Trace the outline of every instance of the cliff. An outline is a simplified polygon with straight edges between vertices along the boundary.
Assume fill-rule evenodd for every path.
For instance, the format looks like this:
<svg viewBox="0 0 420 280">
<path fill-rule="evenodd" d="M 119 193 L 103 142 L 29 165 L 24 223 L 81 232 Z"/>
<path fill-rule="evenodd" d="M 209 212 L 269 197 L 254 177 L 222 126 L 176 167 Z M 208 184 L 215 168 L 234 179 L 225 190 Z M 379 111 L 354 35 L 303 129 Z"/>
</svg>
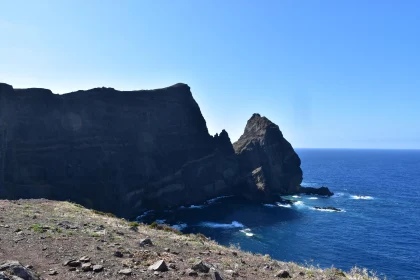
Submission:
<svg viewBox="0 0 420 280">
<path fill-rule="evenodd" d="M 212 137 L 208 132 L 206 123 L 188 85 L 180 83 L 164 89 L 132 91 L 120 91 L 110 88 L 98 88 L 58 95 L 46 89 L 16 89 L 6 84 L 0 84 L 0 198 L 44 198 L 75 201 L 89 207 L 127 216 L 149 208 L 159 208 L 198 203 L 217 196 L 240 192 L 257 201 L 261 197 L 251 197 L 255 187 L 264 189 L 261 201 L 273 193 L 290 193 L 298 188 L 302 175 L 299 159 L 276 125 L 256 114 L 248 122 L 245 132 L 233 148 L 226 130 Z"/>
<path fill-rule="evenodd" d="M 273 194 L 291 194 L 298 193 L 303 174 L 300 166 L 301 162 L 291 145 L 284 137 L 278 126 L 270 121 L 266 117 L 262 117 L 258 114 L 254 114 L 247 122 L 243 135 L 233 145 L 238 158 L 241 173 L 246 179 L 247 190 L 244 192 L 250 197 L 257 198 L 264 201 L 269 201 L 274 199 Z"/>
</svg>

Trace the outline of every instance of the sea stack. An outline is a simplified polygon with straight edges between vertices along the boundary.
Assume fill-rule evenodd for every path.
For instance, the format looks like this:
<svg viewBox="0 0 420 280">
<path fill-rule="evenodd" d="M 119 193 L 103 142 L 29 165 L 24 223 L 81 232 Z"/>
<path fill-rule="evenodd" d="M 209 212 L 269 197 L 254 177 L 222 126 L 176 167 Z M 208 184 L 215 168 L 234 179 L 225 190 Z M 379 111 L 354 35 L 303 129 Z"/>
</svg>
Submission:
<svg viewBox="0 0 420 280">
<path fill-rule="evenodd" d="M 233 144 L 238 160 L 242 176 L 246 178 L 245 190 L 246 196 L 254 200 L 271 201 L 275 199 L 274 194 L 292 194 L 298 192 L 302 179 L 303 174 L 300 167 L 301 163 L 300 159 L 289 142 L 284 137 L 278 126 L 265 117 L 263 117 L 259 114 L 254 114 L 247 122 L 243 135 Z"/>
</svg>

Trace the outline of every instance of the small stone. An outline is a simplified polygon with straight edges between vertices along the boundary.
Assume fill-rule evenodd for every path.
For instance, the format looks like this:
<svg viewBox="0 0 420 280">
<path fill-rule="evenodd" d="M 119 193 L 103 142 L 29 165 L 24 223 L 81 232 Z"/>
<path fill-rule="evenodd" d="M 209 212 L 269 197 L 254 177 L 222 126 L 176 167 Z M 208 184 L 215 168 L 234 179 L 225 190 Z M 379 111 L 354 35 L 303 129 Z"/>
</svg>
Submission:
<svg viewBox="0 0 420 280">
<path fill-rule="evenodd" d="M 205 263 L 201 260 L 197 260 L 192 266 L 191 268 L 196 271 L 206 273 L 208 273 L 210 269 L 209 265 Z"/>
<path fill-rule="evenodd" d="M 83 263 L 81 269 L 81 270 L 85 272 L 93 270 L 92 269 L 92 264 L 90 263 Z"/>
<path fill-rule="evenodd" d="M 71 267 L 67 270 L 72 271 L 76 271 L 76 267 Z"/>
<path fill-rule="evenodd" d="M 177 268 L 176 264 L 174 263 L 169 263 L 168 266 L 170 268 L 176 270 Z"/>
<path fill-rule="evenodd" d="M 10 226 L 8 225 L 4 225 L 4 228 L 10 228 Z"/>
<path fill-rule="evenodd" d="M 114 256 L 117 257 L 122 258 L 123 256 L 122 252 L 118 251 L 116 251 L 115 253 L 114 251 Z"/>
<path fill-rule="evenodd" d="M 96 272 L 101 272 L 103 270 L 103 266 L 101 265 L 94 265 L 93 267 L 93 271 Z"/>
<path fill-rule="evenodd" d="M 153 244 L 150 238 L 146 238 L 141 240 L 140 241 L 139 245 L 142 247 L 147 246 L 153 246 Z"/>
<path fill-rule="evenodd" d="M 235 271 L 233 270 L 225 270 L 225 273 L 233 277 L 236 277 L 240 275 Z"/>
<path fill-rule="evenodd" d="M 77 267 L 81 265 L 80 261 L 74 260 L 70 260 L 65 262 L 64 261 L 64 266 Z"/>
<path fill-rule="evenodd" d="M 132 271 L 131 269 L 123 269 L 117 272 L 120 274 L 127 275 L 131 275 Z"/>
<path fill-rule="evenodd" d="M 238 253 L 234 251 L 233 250 L 232 255 L 237 256 L 238 256 Z"/>
<path fill-rule="evenodd" d="M 305 272 L 302 271 L 300 272 L 299 273 L 300 276 L 305 276 Z"/>
<path fill-rule="evenodd" d="M 48 274 L 54 276 L 52 275 L 57 275 L 58 273 L 58 272 L 54 270 L 50 270 L 48 273 Z"/>
<path fill-rule="evenodd" d="M 160 260 L 156 262 L 153 265 L 149 266 L 148 270 L 157 271 L 163 272 L 168 271 L 168 268 L 164 260 Z"/>
<path fill-rule="evenodd" d="M 168 248 L 164 248 L 165 253 L 166 252 L 170 252 L 170 249 Z"/>
<path fill-rule="evenodd" d="M 275 277 L 284 278 L 290 278 L 290 275 L 288 271 L 284 270 L 281 270 L 275 274 Z"/>
<path fill-rule="evenodd" d="M 218 271 L 213 268 L 211 268 L 210 271 L 210 275 L 212 280 L 223 280 L 223 279 Z"/>
<path fill-rule="evenodd" d="M 187 276 L 191 276 L 195 277 L 198 276 L 198 273 L 192 269 L 187 269 L 185 272 L 185 273 Z"/>
<path fill-rule="evenodd" d="M 89 262 L 90 261 L 90 257 L 86 256 L 82 256 L 79 260 L 81 262 Z"/>
</svg>

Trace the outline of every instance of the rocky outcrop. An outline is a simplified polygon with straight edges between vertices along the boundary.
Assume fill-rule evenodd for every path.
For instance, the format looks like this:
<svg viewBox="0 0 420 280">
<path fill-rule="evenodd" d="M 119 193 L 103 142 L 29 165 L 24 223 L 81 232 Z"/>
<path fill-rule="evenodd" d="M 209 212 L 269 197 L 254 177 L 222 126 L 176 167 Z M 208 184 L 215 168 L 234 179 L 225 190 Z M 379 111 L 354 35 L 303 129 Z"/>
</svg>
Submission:
<svg viewBox="0 0 420 280">
<path fill-rule="evenodd" d="M 214 137 L 209 135 L 205 121 L 188 85 L 180 84 L 158 90 L 119 91 L 109 88 L 98 88 L 59 95 L 45 89 L 16 89 L 6 84 L 0 84 L 0 197 L 13 198 L 32 198 L 43 197 L 60 200 L 73 200 L 86 206 L 123 215 L 143 209 L 194 203 L 231 192 L 230 188 L 237 183 L 238 167 L 230 140 L 225 131 Z"/>
<path fill-rule="evenodd" d="M 248 197 L 258 200 L 264 200 L 269 201 L 274 199 L 272 194 L 291 194 L 298 191 L 302 178 L 302 171 L 300 167 L 301 162 L 291 145 L 284 137 L 278 126 L 265 117 L 262 117 L 258 114 L 254 114 L 248 121 L 243 134 L 233 145 L 238 158 L 241 174 L 246 178 L 245 191 Z"/>
<path fill-rule="evenodd" d="M 302 187 L 302 185 L 299 189 L 298 193 L 300 193 L 308 195 L 314 195 L 327 196 L 331 196 L 335 194 L 328 189 L 330 188 L 324 187 L 317 188 L 309 187 Z"/>
<path fill-rule="evenodd" d="M 249 120 L 243 135 L 233 146 L 226 130 L 212 137 L 208 132 L 206 123 L 188 85 L 180 83 L 164 89 L 132 91 L 119 91 L 112 88 L 98 88 L 58 95 L 46 89 L 16 89 L 6 84 L 0 84 L 0 198 L 43 198 L 74 201 L 88 207 L 128 217 L 143 210 L 199 203 L 214 197 L 236 193 L 242 194 L 254 200 L 264 201 L 273 194 L 286 194 L 295 192 L 302 179 L 300 160 L 289 143 L 284 138 L 278 127 L 267 119 L 256 114 Z"/>
</svg>

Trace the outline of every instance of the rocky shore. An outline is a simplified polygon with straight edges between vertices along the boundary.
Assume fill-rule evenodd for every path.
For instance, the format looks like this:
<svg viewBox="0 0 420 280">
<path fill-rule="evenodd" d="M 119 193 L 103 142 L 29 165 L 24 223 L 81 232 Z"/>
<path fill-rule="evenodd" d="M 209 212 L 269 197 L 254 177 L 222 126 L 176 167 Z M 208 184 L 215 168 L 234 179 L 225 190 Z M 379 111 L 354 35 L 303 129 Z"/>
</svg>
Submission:
<svg viewBox="0 0 420 280">
<path fill-rule="evenodd" d="M 117 218 L 110 214 L 88 209 L 73 203 L 39 199 L 35 200 L 18 200 L 14 201 L 0 200 L 0 279 L 6 280 L 103 279 L 209 279 L 215 280 L 234 279 L 378 279 L 367 275 L 366 271 L 356 268 L 349 272 L 344 272 L 336 268 L 324 269 L 273 260 L 267 255 L 263 256 L 242 251 L 238 248 L 221 246 L 202 235 L 186 235 L 167 226 L 153 227 Z"/>
</svg>

